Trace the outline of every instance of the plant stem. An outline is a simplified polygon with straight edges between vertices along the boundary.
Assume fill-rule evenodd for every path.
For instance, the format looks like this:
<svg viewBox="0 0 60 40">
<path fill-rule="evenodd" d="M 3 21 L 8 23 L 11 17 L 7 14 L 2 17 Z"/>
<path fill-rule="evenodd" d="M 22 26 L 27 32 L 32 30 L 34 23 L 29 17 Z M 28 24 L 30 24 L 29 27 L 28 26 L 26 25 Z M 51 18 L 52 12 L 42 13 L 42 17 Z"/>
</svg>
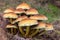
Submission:
<svg viewBox="0 0 60 40">
<path fill-rule="evenodd" d="M 26 32 L 25 37 L 27 37 L 29 33 L 30 29 L 30 27 L 26 27 Z"/>
<path fill-rule="evenodd" d="M 38 29 L 28 37 L 32 37 L 36 35 L 40 30 Z"/>
</svg>

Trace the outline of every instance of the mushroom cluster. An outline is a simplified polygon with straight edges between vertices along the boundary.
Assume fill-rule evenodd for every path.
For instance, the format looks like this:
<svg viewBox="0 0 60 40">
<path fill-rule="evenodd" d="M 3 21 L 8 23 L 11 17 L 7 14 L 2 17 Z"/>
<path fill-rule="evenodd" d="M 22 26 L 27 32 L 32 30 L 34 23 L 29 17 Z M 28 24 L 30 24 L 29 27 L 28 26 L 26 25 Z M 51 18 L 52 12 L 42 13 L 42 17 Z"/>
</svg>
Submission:
<svg viewBox="0 0 60 40">
<path fill-rule="evenodd" d="M 19 4 L 16 8 L 17 9 L 11 8 L 9 8 L 4 11 L 4 13 L 3 17 L 7 19 L 8 23 L 6 27 L 6 28 L 9 33 L 15 35 L 19 30 L 19 34 L 23 36 L 21 37 L 32 37 L 39 33 L 41 31 L 49 31 L 54 30 L 53 25 L 49 23 L 47 23 L 43 22 L 49 19 L 45 16 L 41 14 L 39 14 L 39 13 L 35 8 L 31 8 L 31 6 L 26 3 L 22 2 L 24 3 Z"/>
</svg>

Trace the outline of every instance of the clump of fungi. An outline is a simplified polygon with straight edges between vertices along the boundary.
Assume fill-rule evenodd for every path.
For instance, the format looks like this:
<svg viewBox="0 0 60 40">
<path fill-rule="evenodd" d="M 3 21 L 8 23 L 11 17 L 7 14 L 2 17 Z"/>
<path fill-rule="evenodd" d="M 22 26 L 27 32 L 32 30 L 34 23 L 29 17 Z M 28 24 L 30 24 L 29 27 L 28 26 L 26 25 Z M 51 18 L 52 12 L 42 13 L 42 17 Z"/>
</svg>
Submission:
<svg viewBox="0 0 60 40">
<path fill-rule="evenodd" d="M 8 31 L 7 32 L 14 35 L 19 31 L 19 34 L 23 36 L 21 37 L 27 37 L 25 38 L 29 37 L 33 37 L 40 32 L 42 31 L 44 32 L 39 35 L 41 35 L 45 33 L 46 31 L 50 31 L 54 30 L 53 25 L 49 23 L 45 23 L 44 21 L 49 19 L 45 16 L 41 14 L 39 14 L 37 10 L 33 8 L 31 8 L 31 6 L 26 3 L 22 2 L 24 3 L 19 4 L 16 8 L 17 9 L 9 8 L 4 11 L 4 13 L 3 17 L 7 19 L 8 20 L 8 24 L 7 24 L 6 28 Z"/>
</svg>

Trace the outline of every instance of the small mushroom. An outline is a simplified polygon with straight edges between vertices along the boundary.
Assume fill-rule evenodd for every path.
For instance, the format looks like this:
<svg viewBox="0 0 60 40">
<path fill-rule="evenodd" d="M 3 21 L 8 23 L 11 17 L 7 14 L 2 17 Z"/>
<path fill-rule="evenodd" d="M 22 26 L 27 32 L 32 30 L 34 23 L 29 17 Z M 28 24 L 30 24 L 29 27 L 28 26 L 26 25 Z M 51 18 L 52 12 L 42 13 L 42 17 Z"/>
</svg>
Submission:
<svg viewBox="0 0 60 40">
<path fill-rule="evenodd" d="M 19 22 L 18 26 L 19 24 L 19 29 L 24 26 L 28 26 L 26 28 L 26 32 L 25 37 L 27 37 L 29 33 L 30 29 L 30 26 L 38 24 L 37 20 L 29 19 L 25 19 L 23 20 L 20 22 Z M 21 33 L 21 30 L 20 31 Z"/>
<path fill-rule="evenodd" d="M 46 16 L 42 15 L 34 15 L 29 17 L 30 19 L 39 20 L 48 20 L 48 18 Z"/>
<path fill-rule="evenodd" d="M 39 14 L 37 10 L 33 8 L 30 9 L 25 12 L 27 16 L 28 15 L 34 15 Z"/>
<path fill-rule="evenodd" d="M 38 27 L 32 28 L 37 30 L 33 32 L 29 37 L 33 37 L 34 36 L 39 32 L 40 32 L 40 29 L 44 30 L 46 26 L 46 23 L 42 22 L 39 22 L 37 26 Z M 40 34 L 41 35 L 44 33 Z"/>
<path fill-rule="evenodd" d="M 29 19 L 28 18 L 27 16 L 22 16 L 18 17 L 15 21 L 12 22 L 13 24 L 17 22 L 19 22 L 25 19 Z"/>
<path fill-rule="evenodd" d="M 15 10 L 13 8 L 9 8 L 5 10 L 4 13 L 13 13 Z"/>
<path fill-rule="evenodd" d="M 4 18 L 9 19 L 9 20 L 11 24 L 13 20 L 11 19 L 15 19 L 19 17 L 14 13 L 7 13 L 3 15 Z"/>
<path fill-rule="evenodd" d="M 47 23 L 45 29 L 47 31 L 49 31 L 54 30 L 53 25 L 49 23 Z"/>
<path fill-rule="evenodd" d="M 47 34 L 48 36 L 48 34 L 53 32 L 54 31 L 56 32 L 56 29 L 55 31 L 52 24 L 48 23 L 46 23 L 46 25 L 45 29 L 46 33 L 44 34 Z M 51 34 L 53 35 L 55 33 Z"/>
<path fill-rule="evenodd" d="M 21 8 L 25 10 L 25 11 L 31 8 L 30 5 L 24 2 L 20 4 L 16 7 L 16 9 L 20 9 Z"/>
<path fill-rule="evenodd" d="M 9 24 L 6 26 L 6 30 L 7 28 L 10 33 L 11 31 L 11 34 L 16 34 L 17 31 L 17 27 L 15 25 Z M 10 30 L 9 31 L 9 29 L 10 29 Z"/>
<path fill-rule="evenodd" d="M 18 15 L 26 14 L 25 13 L 25 11 L 21 8 L 19 9 L 17 9 L 13 12 L 16 13 Z"/>
</svg>

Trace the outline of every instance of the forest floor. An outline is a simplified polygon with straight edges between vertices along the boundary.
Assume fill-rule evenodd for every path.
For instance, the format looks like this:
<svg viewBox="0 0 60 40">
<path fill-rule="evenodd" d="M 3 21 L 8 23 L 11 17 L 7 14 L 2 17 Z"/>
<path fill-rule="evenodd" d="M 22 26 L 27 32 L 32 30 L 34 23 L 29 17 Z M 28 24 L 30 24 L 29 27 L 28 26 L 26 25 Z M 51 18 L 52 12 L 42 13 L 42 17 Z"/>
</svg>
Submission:
<svg viewBox="0 0 60 40">
<path fill-rule="evenodd" d="M 2 15 L 3 15 L 3 12 L 6 8 L 13 7 L 15 8 L 16 6 L 22 2 L 22 0 L 17 0 L 17 1 L 16 0 L 0 0 L 0 27 L 3 28 L 3 29 L 0 29 L 0 37 L 2 35 L 3 36 L 3 38 L 0 38 L 1 40 L 5 40 L 8 39 L 5 34 L 5 32 L 3 31 L 3 32 L 1 30 L 6 30 L 4 29 L 6 25 L 6 21 L 5 21 L 6 19 L 3 18 Z M 18 34 L 15 35 L 11 37 L 9 36 L 7 36 L 11 38 L 9 40 L 19 40 L 22 39 L 22 40 L 29 40 L 30 39 L 30 40 L 60 40 L 60 34 L 55 33 L 55 32 L 51 33 L 48 36 L 45 34 L 41 36 L 38 35 L 36 37 L 33 38 L 27 38 L 27 39 L 24 39 L 24 38 L 18 36 Z M 55 20 L 55 21 L 51 22 L 54 26 L 55 29 L 60 31 L 60 20 Z M 35 6 L 36 9 L 36 6 L 40 7 L 40 4 L 39 3 L 35 3 L 36 2 L 31 0 L 29 3 L 31 3 L 31 1 L 33 2 L 33 5 L 34 5 L 33 7 Z M 60 18 L 60 15 L 58 14 Z M 2 34 L 2 33 L 4 33 Z M 35 5 L 34 4 L 35 4 Z M 38 4 L 38 5 L 37 5 Z M 52 35 L 53 34 L 53 35 Z M 5 36 L 4 35 L 5 35 Z M 12 38 L 13 37 L 13 38 Z"/>
</svg>

